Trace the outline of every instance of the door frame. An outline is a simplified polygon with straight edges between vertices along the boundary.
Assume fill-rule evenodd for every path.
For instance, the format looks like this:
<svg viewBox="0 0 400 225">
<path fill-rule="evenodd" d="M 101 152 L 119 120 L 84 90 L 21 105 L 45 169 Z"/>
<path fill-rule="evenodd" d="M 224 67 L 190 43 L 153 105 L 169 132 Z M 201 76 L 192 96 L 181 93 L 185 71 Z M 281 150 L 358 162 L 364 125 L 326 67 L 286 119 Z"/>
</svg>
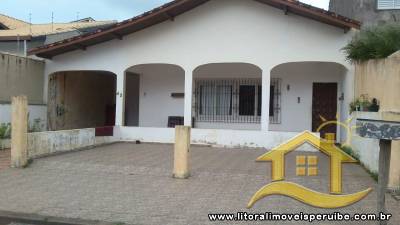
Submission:
<svg viewBox="0 0 400 225">
<path fill-rule="evenodd" d="M 313 117 L 314 109 L 314 85 L 317 84 L 327 84 L 336 85 L 336 96 L 335 100 L 336 106 L 335 104 L 336 111 L 335 115 L 338 115 L 340 119 L 341 111 L 341 107 L 339 99 L 340 93 L 340 87 L 339 82 L 331 81 L 333 82 L 312 82 L 312 95 L 311 122 L 311 129 L 314 133 L 315 131 L 313 130 L 314 126 L 313 125 L 314 121 Z M 335 134 L 336 142 L 340 142 L 340 125 L 338 124 L 336 124 L 336 130 Z M 332 119 L 330 118 L 325 118 L 329 121 L 332 121 Z M 324 138 L 322 135 L 320 136 L 323 138 Z"/>
</svg>

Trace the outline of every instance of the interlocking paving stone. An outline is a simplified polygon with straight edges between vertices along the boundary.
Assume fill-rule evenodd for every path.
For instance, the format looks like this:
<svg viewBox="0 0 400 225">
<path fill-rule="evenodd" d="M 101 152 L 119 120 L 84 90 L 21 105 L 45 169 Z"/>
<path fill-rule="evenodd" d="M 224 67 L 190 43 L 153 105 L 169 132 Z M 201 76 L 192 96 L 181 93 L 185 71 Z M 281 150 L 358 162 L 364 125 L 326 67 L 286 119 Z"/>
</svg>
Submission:
<svg viewBox="0 0 400 225">
<path fill-rule="evenodd" d="M 4 150 L 0 150 L 0 171 L 5 169 L 9 168 L 10 165 L 11 155 L 10 149 L 6 149 Z"/>
<path fill-rule="evenodd" d="M 262 149 L 227 149 L 193 146 L 191 154 L 192 176 L 186 180 L 172 179 L 173 155 L 173 145 L 120 143 L 84 151 L 44 158 L 36 160 L 26 169 L 7 169 L 0 172 L 0 210 L 38 214 L 45 216 L 50 216 L 114 222 L 123 222 L 129 224 L 169 224 L 173 225 L 236 224 L 253 224 L 248 222 L 228 223 L 209 222 L 208 213 L 235 213 L 239 211 L 255 212 L 300 213 L 331 213 L 336 212 L 363 213 L 375 213 L 376 203 L 376 192 L 372 192 L 366 199 L 346 208 L 333 210 L 313 208 L 289 198 L 280 196 L 272 196 L 258 202 L 253 209 L 247 210 L 246 205 L 254 193 L 271 181 L 271 164 L 255 162 L 256 158 L 266 152 Z M 357 164 L 343 164 L 343 188 L 345 193 L 354 193 L 376 185 L 372 178 Z M 326 168 L 321 168 L 321 175 L 314 177 L 299 178 L 295 176 L 295 164 L 287 163 L 287 179 L 317 190 L 328 190 L 329 180 Z M 388 195 L 387 201 L 389 212 L 393 213 L 393 218 L 389 224 L 400 225 L 399 202 Z M 254 224 L 310 224 L 305 222 L 259 222 Z M 329 167 L 329 162 L 322 154 L 316 153 L 320 158 L 319 165 Z M 345 223 L 348 224 L 377 224 L 374 222 Z M 325 222 L 317 224 L 342 224 L 343 222 Z M 287 160 L 295 159 L 294 153 Z"/>
</svg>

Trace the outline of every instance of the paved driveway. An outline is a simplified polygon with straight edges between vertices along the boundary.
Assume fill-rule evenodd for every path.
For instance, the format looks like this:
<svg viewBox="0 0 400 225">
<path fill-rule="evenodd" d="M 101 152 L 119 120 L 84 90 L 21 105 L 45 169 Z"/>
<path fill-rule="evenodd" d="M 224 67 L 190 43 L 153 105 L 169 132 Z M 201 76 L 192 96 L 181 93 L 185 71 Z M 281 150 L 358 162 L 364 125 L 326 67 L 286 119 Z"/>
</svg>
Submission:
<svg viewBox="0 0 400 225">
<path fill-rule="evenodd" d="M 173 225 L 186 224 L 220 224 L 208 220 L 208 213 L 235 213 L 239 211 L 247 211 L 245 207 L 253 194 L 270 181 L 270 163 L 255 163 L 255 159 L 264 152 L 263 150 L 247 149 L 221 149 L 205 147 L 192 147 L 192 177 L 187 180 L 177 180 L 172 178 L 171 174 L 173 159 L 173 146 L 169 145 L 120 143 L 85 151 L 66 154 L 36 160 L 26 169 L 7 169 L 0 172 L 0 210 L 37 214 L 45 216 L 53 216 L 135 224 L 169 224 Z M 274 196 L 261 200 L 249 212 L 310 213 L 326 212 L 365 213 L 375 213 L 376 203 L 376 193 L 372 192 L 366 199 L 347 208 L 334 210 L 316 209 L 286 197 Z M 377 185 L 359 165 L 346 163 L 343 167 L 344 175 L 344 193 L 354 193 Z M 295 167 L 294 163 L 288 163 L 286 177 L 290 180 L 319 191 L 328 191 L 328 162 L 325 156 L 319 154 L 320 160 L 319 176 L 302 178 L 296 177 L 294 171 Z M 400 204 L 388 195 L 389 210 L 394 217 L 389 224 L 400 225 Z M 349 224 L 377 224 L 373 222 L 346 223 Z M 282 222 L 263 222 L 262 224 L 285 224 Z M 295 156 L 292 152 L 287 161 L 292 162 Z M 313 223 L 316 224 L 343 224 L 343 221 L 334 223 Z M 305 223 L 293 222 L 292 224 L 309 224 Z M 253 224 L 247 222 L 238 224 Z"/>
</svg>

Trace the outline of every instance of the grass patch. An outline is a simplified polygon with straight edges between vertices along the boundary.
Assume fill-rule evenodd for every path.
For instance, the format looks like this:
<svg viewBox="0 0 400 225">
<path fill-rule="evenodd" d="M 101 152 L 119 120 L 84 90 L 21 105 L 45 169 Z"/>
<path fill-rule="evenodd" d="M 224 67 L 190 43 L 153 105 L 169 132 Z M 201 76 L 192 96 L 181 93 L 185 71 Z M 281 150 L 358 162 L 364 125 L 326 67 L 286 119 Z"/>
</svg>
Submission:
<svg viewBox="0 0 400 225">
<path fill-rule="evenodd" d="M 358 61 L 366 61 L 372 59 L 378 59 L 385 58 L 400 50 L 400 25 L 396 24 L 388 24 L 388 25 L 372 27 L 362 31 L 352 39 L 350 43 L 346 46 L 343 49 L 346 54 L 347 59 L 353 62 Z"/>
</svg>

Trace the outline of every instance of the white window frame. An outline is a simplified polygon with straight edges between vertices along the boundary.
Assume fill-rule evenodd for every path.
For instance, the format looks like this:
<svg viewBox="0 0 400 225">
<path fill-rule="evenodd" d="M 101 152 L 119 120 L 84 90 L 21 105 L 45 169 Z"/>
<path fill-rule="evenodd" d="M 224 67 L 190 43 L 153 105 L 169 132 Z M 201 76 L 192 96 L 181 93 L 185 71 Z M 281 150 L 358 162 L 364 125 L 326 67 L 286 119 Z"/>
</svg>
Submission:
<svg viewBox="0 0 400 225">
<path fill-rule="evenodd" d="M 380 10 L 393 10 L 400 9 L 400 0 L 377 0 L 377 9 Z"/>
</svg>

